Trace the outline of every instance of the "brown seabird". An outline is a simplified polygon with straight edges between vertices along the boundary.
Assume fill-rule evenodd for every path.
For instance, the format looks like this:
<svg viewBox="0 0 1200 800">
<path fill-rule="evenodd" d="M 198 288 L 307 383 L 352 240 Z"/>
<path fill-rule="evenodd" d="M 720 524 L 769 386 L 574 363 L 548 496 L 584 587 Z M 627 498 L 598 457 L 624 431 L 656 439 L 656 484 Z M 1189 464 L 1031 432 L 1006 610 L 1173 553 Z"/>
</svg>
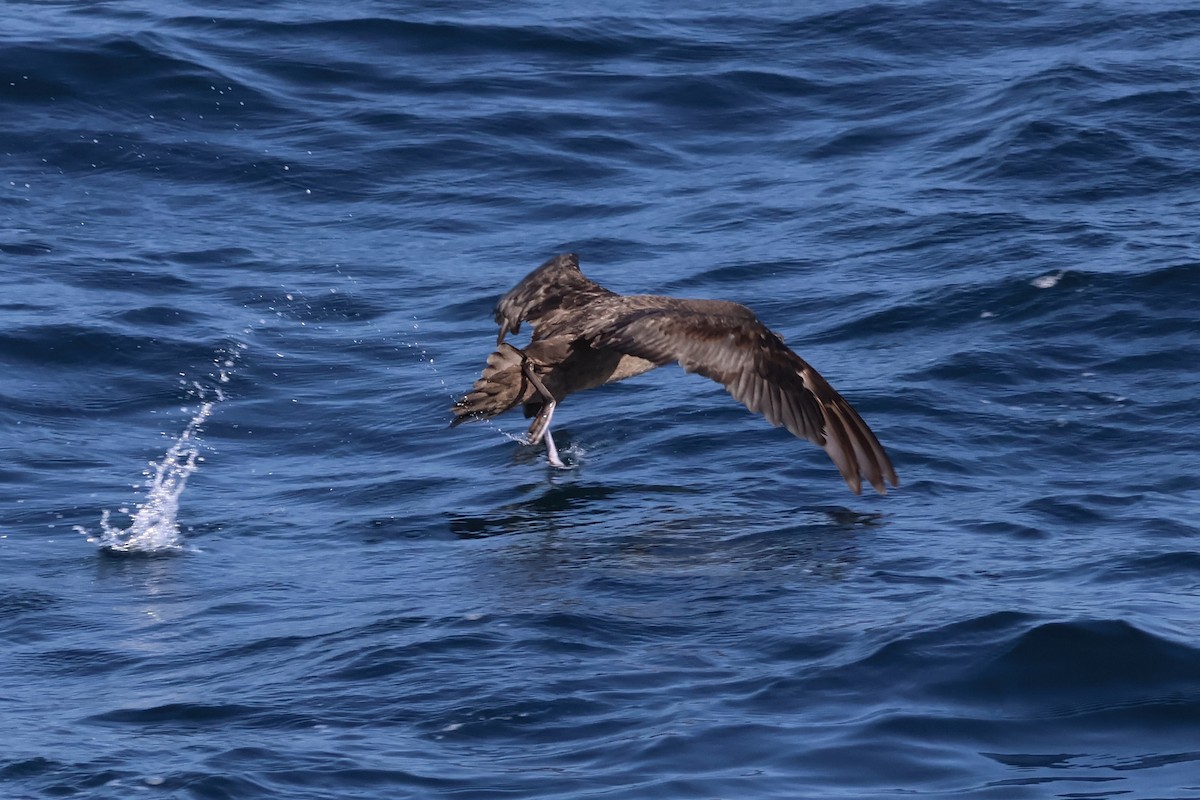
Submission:
<svg viewBox="0 0 1200 800">
<path fill-rule="evenodd" d="M 527 435 L 531 446 L 545 440 L 550 465 L 563 467 L 549 429 L 556 405 L 571 393 L 622 380 L 674 362 L 721 383 L 732 396 L 754 412 L 825 449 L 853 492 L 859 494 L 864 477 L 879 493 L 886 493 L 885 480 L 898 487 L 897 475 L 882 445 L 856 411 L 818 372 L 786 346 L 782 338 L 764 326 L 749 308 L 729 301 L 683 299 L 649 295 L 618 295 L 583 276 L 576 254 L 562 254 L 539 266 L 498 301 L 494 317 L 500 327 L 496 349 L 471 391 L 454 404 L 452 427 L 470 419 L 488 419 L 523 404 L 525 416 L 534 418 Z M 508 333 L 517 333 L 523 321 L 533 325 L 531 341 L 523 350 L 503 341 Z"/>
</svg>

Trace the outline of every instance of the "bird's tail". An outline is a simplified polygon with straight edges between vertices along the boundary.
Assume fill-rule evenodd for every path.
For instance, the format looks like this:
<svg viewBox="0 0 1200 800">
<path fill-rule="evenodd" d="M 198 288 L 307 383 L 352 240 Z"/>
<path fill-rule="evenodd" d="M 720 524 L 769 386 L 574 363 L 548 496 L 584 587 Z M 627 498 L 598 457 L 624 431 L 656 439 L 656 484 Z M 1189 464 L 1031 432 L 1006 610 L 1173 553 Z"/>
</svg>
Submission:
<svg viewBox="0 0 1200 800">
<path fill-rule="evenodd" d="M 455 403 L 451 409 L 454 416 L 451 427 L 473 419 L 487 419 L 498 415 L 526 400 L 531 388 L 523 369 L 524 354 L 520 349 L 503 342 L 490 356 L 480 378 L 473 384 L 472 389 Z"/>
</svg>

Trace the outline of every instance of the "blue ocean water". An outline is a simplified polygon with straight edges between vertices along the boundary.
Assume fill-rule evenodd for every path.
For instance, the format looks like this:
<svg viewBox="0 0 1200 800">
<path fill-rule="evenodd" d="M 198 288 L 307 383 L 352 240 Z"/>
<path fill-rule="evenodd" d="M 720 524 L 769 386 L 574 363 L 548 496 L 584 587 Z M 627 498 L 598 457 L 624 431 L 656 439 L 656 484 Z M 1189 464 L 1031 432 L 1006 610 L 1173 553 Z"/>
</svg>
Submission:
<svg viewBox="0 0 1200 800">
<path fill-rule="evenodd" d="M 9 2 L 0 12 L 0 797 L 343 798 L 1200 798 L 1200 432 L 1200 12 L 1192 2 L 903 2 L 606 4 L 231 3 Z M 618 291 L 732 299 L 749 305 L 853 402 L 892 454 L 902 485 L 886 496 L 850 495 L 824 453 L 747 413 L 716 384 L 671 368 L 568 399 L 554 418 L 573 470 L 547 469 L 542 451 L 519 445 L 520 414 L 447 431 L 450 401 L 472 384 L 494 343 L 493 302 L 533 266 L 563 251 L 579 252 L 586 274 Z"/>
</svg>

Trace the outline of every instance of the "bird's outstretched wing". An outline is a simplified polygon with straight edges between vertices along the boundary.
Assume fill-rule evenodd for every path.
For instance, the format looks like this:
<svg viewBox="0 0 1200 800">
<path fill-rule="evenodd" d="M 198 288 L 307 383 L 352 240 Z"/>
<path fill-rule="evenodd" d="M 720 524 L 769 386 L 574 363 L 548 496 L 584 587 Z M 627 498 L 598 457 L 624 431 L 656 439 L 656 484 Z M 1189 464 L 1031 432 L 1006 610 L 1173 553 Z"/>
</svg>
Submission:
<svg viewBox="0 0 1200 800">
<path fill-rule="evenodd" d="M 552 258 L 530 273 L 498 301 L 495 310 L 495 319 L 500 327 L 497 343 L 501 343 L 509 332 L 517 333 L 522 322 L 528 321 L 535 327 L 535 338 L 545 338 L 548 332 L 573 320 L 572 311 L 601 297 L 614 296 L 614 293 L 585 277 L 580 270 L 577 255 L 568 253 Z"/>
<path fill-rule="evenodd" d="M 806 438 L 825 449 L 854 493 L 860 493 L 863 478 L 881 493 L 885 493 L 885 480 L 898 487 L 897 475 L 882 445 L 854 408 L 811 366 L 788 348 L 780 337 L 761 324 L 750 310 L 732 302 L 657 298 L 661 306 L 632 310 L 589 332 L 593 347 L 607 347 L 663 365 L 676 361 L 688 372 L 698 373 L 723 384 L 728 392 L 751 411 L 763 414 L 773 426 L 783 425 L 797 437 Z"/>
</svg>

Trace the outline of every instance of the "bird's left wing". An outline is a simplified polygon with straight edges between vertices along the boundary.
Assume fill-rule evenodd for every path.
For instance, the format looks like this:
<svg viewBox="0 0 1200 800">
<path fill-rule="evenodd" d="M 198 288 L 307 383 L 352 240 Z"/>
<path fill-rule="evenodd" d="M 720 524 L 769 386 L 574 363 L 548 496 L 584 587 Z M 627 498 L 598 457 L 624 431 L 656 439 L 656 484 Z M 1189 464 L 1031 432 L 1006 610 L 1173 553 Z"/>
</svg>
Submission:
<svg viewBox="0 0 1200 800">
<path fill-rule="evenodd" d="M 635 309 L 589 332 L 593 347 L 607 347 L 663 365 L 676 361 L 688 372 L 698 373 L 721 383 L 731 395 L 753 412 L 762 413 L 773 426 L 783 425 L 797 437 L 806 438 L 825 449 L 852 490 L 859 494 L 864 477 L 880 494 L 886 491 L 884 480 L 898 486 L 897 475 L 883 447 L 859 414 L 814 368 L 788 348 L 780 337 L 764 326 L 746 306 L 720 301 L 692 301 L 661 298 L 659 307 Z"/>
</svg>

